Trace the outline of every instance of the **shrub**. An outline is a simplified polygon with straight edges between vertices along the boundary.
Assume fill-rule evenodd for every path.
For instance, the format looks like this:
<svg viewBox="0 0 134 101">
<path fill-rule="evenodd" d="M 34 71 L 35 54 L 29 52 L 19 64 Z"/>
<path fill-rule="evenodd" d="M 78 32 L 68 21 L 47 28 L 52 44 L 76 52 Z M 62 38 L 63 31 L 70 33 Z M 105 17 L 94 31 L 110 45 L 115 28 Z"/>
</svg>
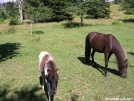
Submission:
<svg viewBox="0 0 134 101">
<path fill-rule="evenodd" d="M 21 23 L 17 20 L 19 19 L 14 19 L 12 17 L 9 23 L 9 25 L 17 25 Z"/>
<path fill-rule="evenodd" d="M 119 21 L 116 20 L 112 22 L 112 25 L 121 25 L 123 24 Z"/>
<path fill-rule="evenodd" d="M 95 1 L 97 2 L 91 2 L 89 1 L 84 3 L 85 8 L 87 8 L 86 14 L 88 15 L 87 18 L 96 18 L 94 19 L 103 18 L 109 18 L 110 16 L 110 4 L 109 3 L 101 2 Z"/>
<path fill-rule="evenodd" d="M 2 23 L 6 18 L 6 16 L 3 10 L 1 8 L 0 11 L 0 23 Z"/>
</svg>

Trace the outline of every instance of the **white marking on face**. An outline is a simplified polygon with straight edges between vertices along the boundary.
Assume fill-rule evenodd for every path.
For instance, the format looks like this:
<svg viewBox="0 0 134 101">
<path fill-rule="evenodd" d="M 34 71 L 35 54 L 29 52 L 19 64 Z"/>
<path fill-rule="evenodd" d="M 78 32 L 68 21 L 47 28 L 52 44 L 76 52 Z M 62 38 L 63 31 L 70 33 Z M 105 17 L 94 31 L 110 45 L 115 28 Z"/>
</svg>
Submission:
<svg viewBox="0 0 134 101">
<path fill-rule="evenodd" d="M 47 64 L 43 67 L 45 68 L 44 71 L 44 75 L 48 75 L 47 69 L 48 71 Z"/>
</svg>

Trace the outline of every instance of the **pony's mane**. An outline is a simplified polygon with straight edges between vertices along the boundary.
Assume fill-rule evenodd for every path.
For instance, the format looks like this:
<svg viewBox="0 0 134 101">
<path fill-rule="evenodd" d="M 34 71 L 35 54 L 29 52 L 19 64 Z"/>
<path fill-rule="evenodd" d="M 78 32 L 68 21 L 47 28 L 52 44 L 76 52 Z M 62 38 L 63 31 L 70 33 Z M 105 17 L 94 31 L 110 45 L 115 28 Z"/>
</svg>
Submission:
<svg viewBox="0 0 134 101">
<path fill-rule="evenodd" d="M 125 58 L 127 58 L 126 53 L 126 52 L 123 48 L 119 41 L 117 40 L 115 36 L 112 35 L 113 39 L 115 40 L 114 45 L 114 46 L 118 47 L 116 48 L 121 48 L 122 52 L 123 53 Z M 120 46 L 121 47 L 119 47 L 119 46 Z"/>
<path fill-rule="evenodd" d="M 122 46 L 116 38 L 112 35 L 111 34 L 112 38 L 112 42 L 113 52 L 115 54 L 117 62 L 118 62 L 118 68 L 121 67 L 122 67 L 124 61 L 122 60 L 128 58 L 126 57 L 126 53 L 125 53 L 123 48 L 122 47 Z"/>
</svg>

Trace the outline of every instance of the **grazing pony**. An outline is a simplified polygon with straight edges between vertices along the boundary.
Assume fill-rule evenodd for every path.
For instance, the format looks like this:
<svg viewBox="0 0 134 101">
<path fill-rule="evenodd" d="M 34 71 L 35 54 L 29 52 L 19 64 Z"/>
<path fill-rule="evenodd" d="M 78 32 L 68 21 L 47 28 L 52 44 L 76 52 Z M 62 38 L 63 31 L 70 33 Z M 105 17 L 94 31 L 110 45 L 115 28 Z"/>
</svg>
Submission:
<svg viewBox="0 0 134 101">
<path fill-rule="evenodd" d="M 126 57 L 126 56 L 122 48 L 122 47 L 119 42 L 113 35 L 109 34 L 104 34 L 96 32 L 92 32 L 90 33 L 86 36 L 85 43 L 85 60 L 87 64 L 89 61 L 91 49 L 92 48 L 93 50 L 91 54 L 93 64 L 94 66 L 94 55 L 96 51 L 102 53 L 104 53 L 105 61 L 105 76 L 108 77 L 108 70 L 107 70 L 109 58 L 110 58 L 112 54 L 115 54 L 115 56 L 117 60 L 118 65 L 118 69 L 121 75 L 121 77 L 125 78 L 127 76 L 127 72 L 128 60 Z"/>
<path fill-rule="evenodd" d="M 53 58 L 50 53 L 46 52 L 47 51 L 42 51 L 39 55 L 39 68 L 42 74 L 42 89 L 46 90 L 44 88 L 44 87 L 46 84 L 45 83 L 49 82 L 50 84 L 51 94 L 53 97 L 55 93 L 56 95 L 57 90 L 58 76 L 58 72 L 57 74 L 58 68 L 57 70 L 56 65 L 53 59 Z M 47 96 L 48 98 L 48 95 Z"/>
</svg>

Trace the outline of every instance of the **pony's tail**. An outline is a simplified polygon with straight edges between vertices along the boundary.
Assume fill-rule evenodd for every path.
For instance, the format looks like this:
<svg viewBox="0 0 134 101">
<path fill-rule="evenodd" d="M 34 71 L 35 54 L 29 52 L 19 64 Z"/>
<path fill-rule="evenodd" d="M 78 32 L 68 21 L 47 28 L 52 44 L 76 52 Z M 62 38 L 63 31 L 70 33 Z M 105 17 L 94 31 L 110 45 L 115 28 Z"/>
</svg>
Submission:
<svg viewBox="0 0 134 101">
<path fill-rule="evenodd" d="M 91 49 L 91 47 L 89 41 L 89 36 L 88 34 L 85 40 L 85 61 L 87 65 L 89 62 L 90 55 Z"/>
</svg>

